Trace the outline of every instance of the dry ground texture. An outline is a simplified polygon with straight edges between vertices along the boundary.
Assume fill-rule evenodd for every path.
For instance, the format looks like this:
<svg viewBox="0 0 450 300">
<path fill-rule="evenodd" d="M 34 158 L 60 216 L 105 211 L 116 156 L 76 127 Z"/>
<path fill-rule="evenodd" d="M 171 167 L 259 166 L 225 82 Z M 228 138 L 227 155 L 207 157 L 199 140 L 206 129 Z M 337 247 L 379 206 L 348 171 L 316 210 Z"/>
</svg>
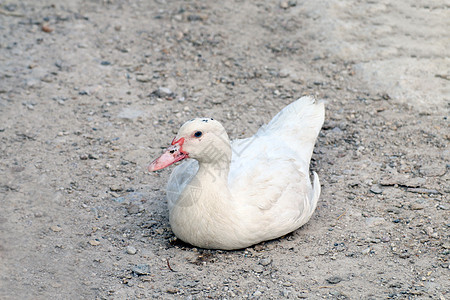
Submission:
<svg viewBox="0 0 450 300">
<path fill-rule="evenodd" d="M 354 0 L 286 1 L 156 1 L 106 0 L 22 1 L 0 0 L 0 299 L 139 299 L 148 298 L 375 299 L 450 299 L 449 183 L 450 9 L 449 1 L 358 1 Z M 180 125 L 194 116 L 208 116 L 222 121 L 231 138 L 249 137 L 285 105 L 306 94 L 327 101 L 326 120 L 315 149 L 311 168 L 319 173 L 323 191 L 316 213 L 307 225 L 287 236 L 239 251 L 206 251 L 178 242 L 169 227 L 164 187 L 171 169 L 149 175 L 145 166 L 169 144 Z"/>
</svg>

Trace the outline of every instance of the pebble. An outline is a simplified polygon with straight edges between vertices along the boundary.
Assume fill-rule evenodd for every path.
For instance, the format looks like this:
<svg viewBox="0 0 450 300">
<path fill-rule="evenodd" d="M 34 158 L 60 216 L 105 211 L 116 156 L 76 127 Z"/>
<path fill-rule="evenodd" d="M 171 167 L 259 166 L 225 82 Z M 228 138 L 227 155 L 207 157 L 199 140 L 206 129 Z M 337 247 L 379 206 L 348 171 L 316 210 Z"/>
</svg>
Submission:
<svg viewBox="0 0 450 300">
<path fill-rule="evenodd" d="M 166 292 L 170 294 L 176 294 L 180 291 L 176 288 L 174 287 L 171 287 L 167 288 Z"/>
<path fill-rule="evenodd" d="M 93 246 L 97 246 L 100 245 L 100 242 L 96 240 L 91 240 L 90 239 L 89 244 Z"/>
<path fill-rule="evenodd" d="M 151 76 L 143 75 L 138 75 L 137 77 L 136 75 L 136 80 L 140 82 L 149 82 L 153 79 L 152 78 Z"/>
<path fill-rule="evenodd" d="M 450 205 L 446 204 L 440 204 L 436 207 L 439 209 L 444 210 L 448 210 L 450 209 Z"/>
<path fill-rule="evenodd" d="M 296 6 L 297 2 L 293 0 L 289 0 L 291 1 L 281 1 L 279 5 L 281 7 L 279 8 L 285 9 L 289 9 L 287 8 Z"/>
<path fill-rule="evenodd" d="M 47 33 L 49 33 L 53 32 L 54 29 L 50 27 L 47 23 L 45 23 L 41 26 L 41 30 Z"/>
<path fill-rule="evenodd" d="M 434 232 L 434 229 L 431 227 L 427 227 L 426 226 L 425 231 L 428 236 L 432 236 Z"/>
<path fill-rule="evenodd" d="M 326 282 L 327 282 L 331 284 L 336 284 L 342 281 L 344 279 L 339 276 L 333 276 L 331 277 L 327 279 L 326 278 Z"/>
<path fill-rule="evenodd" d="M 284 297 L 282 298 L 288 299 L 290 297 L 291 291 L 287 289 L 283 289 L 281 293 L 281 295 Z"/>
<path fill-rule="evenodd" d="M 319 249 L 318 252 L 319 255 L 324 255 L 328 252 L 324 249 Z"/>
<path fill-rule="evenodd" d="M 258 290 L 254 292 L 253 295 L 255 297 L 261 297 L 262 296 L 262 292 Z"/>
<path fill-rule="evenodd" d="M 119 185 L 113 185 L 111 186 L 110 187 L 110 191 L 119 192 L 123 190 L 123 187 Z"/>
<path fill-rule="evenodd" d="M 413 203 L 408 207 L 412 210 L 420 210 L 424 209 L 424 206 L 421 204 L 417 203 Z"/>
<path fill-rule="evenodd" d="M 147 264 L 139 264 L 141 265 L 137 265 L 132 268 L 132 272 L 139 276 L 144 275 L 149 275 L 150 273 L 150 266 Z"/>
<path fill-rule="evenodd" d="M 383 191 L 379 185 L 375 185 L 370 188 L 370 192 L 374 193 L 375 194 L 382 194 Z"/>
<path fill-rule="evenodd" d="M 169 88 L 163 87 L 159 87 L 158 89 L 153 91 L 153 92 L 150 94 L 159 98 L 164 98 L 170 100 L 175 96 L 175 92 L 174 94 Z"/>
<path fill-rule="evenodd" d="M 141 205 L 137 205 L 137 204 L 132 203 L 127 206 L 127 212 L 130 214 L 136 214 L 144 210 L 145 210 Z"/>
<path fill-rule="evenodd" d="M 370 253 L 371 249 L 369 248 L 367 248 L 363 250 L 360 252 L 364 255 L 368 255 Z"/>
<path fill-rule="evenodd" d="M 392 207 L 391 208 L 387 208 L 386 211 L 391 213 L 398 214 L 400 213 L 400 210 L 396 208 Z"/>
<path fill-rule="evenodd" d="M 388 236 L 383 236 L 381 239 L 382 242 L 389 242 L 390 241 L 390 237 Z"/>
<path fill-rule="evenodd" d="M 95 160 L 99 159 L 99 155 L 95 154 L 91 154 L 93 153 L 89 154 L 88 155 L 89 160 L 90 159 L 94 159 Z"/>
<path fill-rule="evenodd" d="M 126 251 L 127 253 L 131 255 L 135 255 L 137 253 L 137 249 L 135 247 L 131 246 L 127 246 Z"/>
<path fill-rule="evenodd" d="M 197 286 L 198 284 L 199 283 L 195 281 L 191 281 L 187 280 L 183 282 L 182 285 L 189 288 L 193 288 Z"/>
<path fill-rule="evenodd" d="M 145 113 L 141 110 L 128 108 L 125 108 L 121 110 L 121 111 L 117 116 L 118 118 L 126 120 L 133 120 L 138 118 L 144 114 Z"/>
<path fill-rule="evenodd" d="M 442 164 L 443 165 L 436 165 L 428 166 L 424 166 L 419 169 L 419 172 L 423 175 L 427 177 L 432 177 L 443 176 L 446 172 L 446 166 Z"/>
<path fill-rule="evenodd" d="M 53 231 L 55 232 L 59 232 L 63 229 L 59 226 L 57 225 L 53 225 L 49 228 Z"/>
<path fill-rule="evenodd" d="M 253 267 L 253 271 L 256 273 L 262 273 L 264 270 L 263 266 L 259 265 L 257 265 Z"/>
<path fill-rule="evenodd" d="M 265 258 L 261 259 L 259 263 L 263 266 L 266 266 L 272 263 L 272 259 L 270 258 Z"/>
<path fill-rule="evenodd" d="M 370 227 L 371 227 L 383 224 L 385 221 L 385 219 L 381 217 L 370 217 L 365 220 L 367 226 Z"/>
</svg>

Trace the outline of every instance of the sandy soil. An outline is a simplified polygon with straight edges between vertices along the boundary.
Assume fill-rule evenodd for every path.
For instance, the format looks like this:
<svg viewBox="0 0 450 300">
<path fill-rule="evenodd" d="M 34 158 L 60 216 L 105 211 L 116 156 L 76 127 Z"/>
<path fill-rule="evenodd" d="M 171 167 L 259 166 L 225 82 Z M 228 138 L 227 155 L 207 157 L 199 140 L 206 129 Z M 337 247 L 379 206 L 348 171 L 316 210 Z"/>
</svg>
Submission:
<svg viewBox="0 0 450 300">
<path fill-rule="evenodd" d="M 295 1 L 231 1 L 220 4 L 212 1 L 68 1 L 7 1 L 0 1 L 0 174 L 0 299 L 21 299 L 250 298 L 367 299 L 450 299 L 449 178 L 450 25 L 448 1 Z M 163 189 L 171 169 L 153 174 L 146 173 L 146 166 L 170 142 L 181 123 L 195 116 L 206 116 L 221 120 L 232 138 L 249 137 L 279 109 L 305 94 L 327 100 L 327 117 L 313 156 L 312 169 L 318 172 L 322 183 L 322 196 L 315 215 L 306 226 L 282 238 L 239 251 L 203 251 L 177 241 L 170 229 Z"/>
</svg>

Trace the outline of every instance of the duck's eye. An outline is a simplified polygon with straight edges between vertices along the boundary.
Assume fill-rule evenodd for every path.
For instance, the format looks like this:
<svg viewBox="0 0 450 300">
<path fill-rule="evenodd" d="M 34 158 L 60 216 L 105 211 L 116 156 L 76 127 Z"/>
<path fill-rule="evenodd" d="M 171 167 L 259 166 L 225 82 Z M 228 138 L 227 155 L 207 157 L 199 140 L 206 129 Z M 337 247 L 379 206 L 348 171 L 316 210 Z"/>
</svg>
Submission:
<svg viewBox="0 0 450 300">
<path fill-rule="evenodd" d="M 194 136 L 198 138 L 202 136 L 202 132 L 200 131 L 198 131 L 194 133 Z"/>
</svg>

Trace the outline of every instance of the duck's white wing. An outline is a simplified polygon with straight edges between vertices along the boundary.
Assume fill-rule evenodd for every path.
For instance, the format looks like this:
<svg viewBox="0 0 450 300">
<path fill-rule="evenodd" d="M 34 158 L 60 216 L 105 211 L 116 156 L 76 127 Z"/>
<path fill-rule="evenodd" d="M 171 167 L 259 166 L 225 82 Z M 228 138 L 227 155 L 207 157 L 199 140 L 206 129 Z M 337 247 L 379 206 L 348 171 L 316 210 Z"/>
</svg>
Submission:
<svg viewBox="0 0 450 300">
<path fill-rule="evenodd" d="M 193 159 L 187 159 L 181 164 L 174 168 L 173 172 L 172 172 L 167 185 L 167 198 L 169 210 L 174 206 L 184 188 L 187 186 L 197 173 L 199 167 L 197 161 Z"/>
<path fill-rule="evenodd" d="M 309 164 L 316 138 L 324 121 L 324 105 L 309 97 L 303 97 L 288 106 L 275 116 L 269 124 L 261 128 L 252 138 L 237 140 L 232 143 L 233 154 L 229 177 L 229 188 L 235 200 L 245 202 L 262 210 L 269 210 L 273 213 L 287 214 L 285 218 L 294 218 L 304 211 L 306 205 L 311 213 L 315 208 L 320 191 L 317 174 L 315 180 L 314 188 L 312 188 L 309 178 Z M 305 196 L 304 200 L 298 199 Z"/>
</svg>

